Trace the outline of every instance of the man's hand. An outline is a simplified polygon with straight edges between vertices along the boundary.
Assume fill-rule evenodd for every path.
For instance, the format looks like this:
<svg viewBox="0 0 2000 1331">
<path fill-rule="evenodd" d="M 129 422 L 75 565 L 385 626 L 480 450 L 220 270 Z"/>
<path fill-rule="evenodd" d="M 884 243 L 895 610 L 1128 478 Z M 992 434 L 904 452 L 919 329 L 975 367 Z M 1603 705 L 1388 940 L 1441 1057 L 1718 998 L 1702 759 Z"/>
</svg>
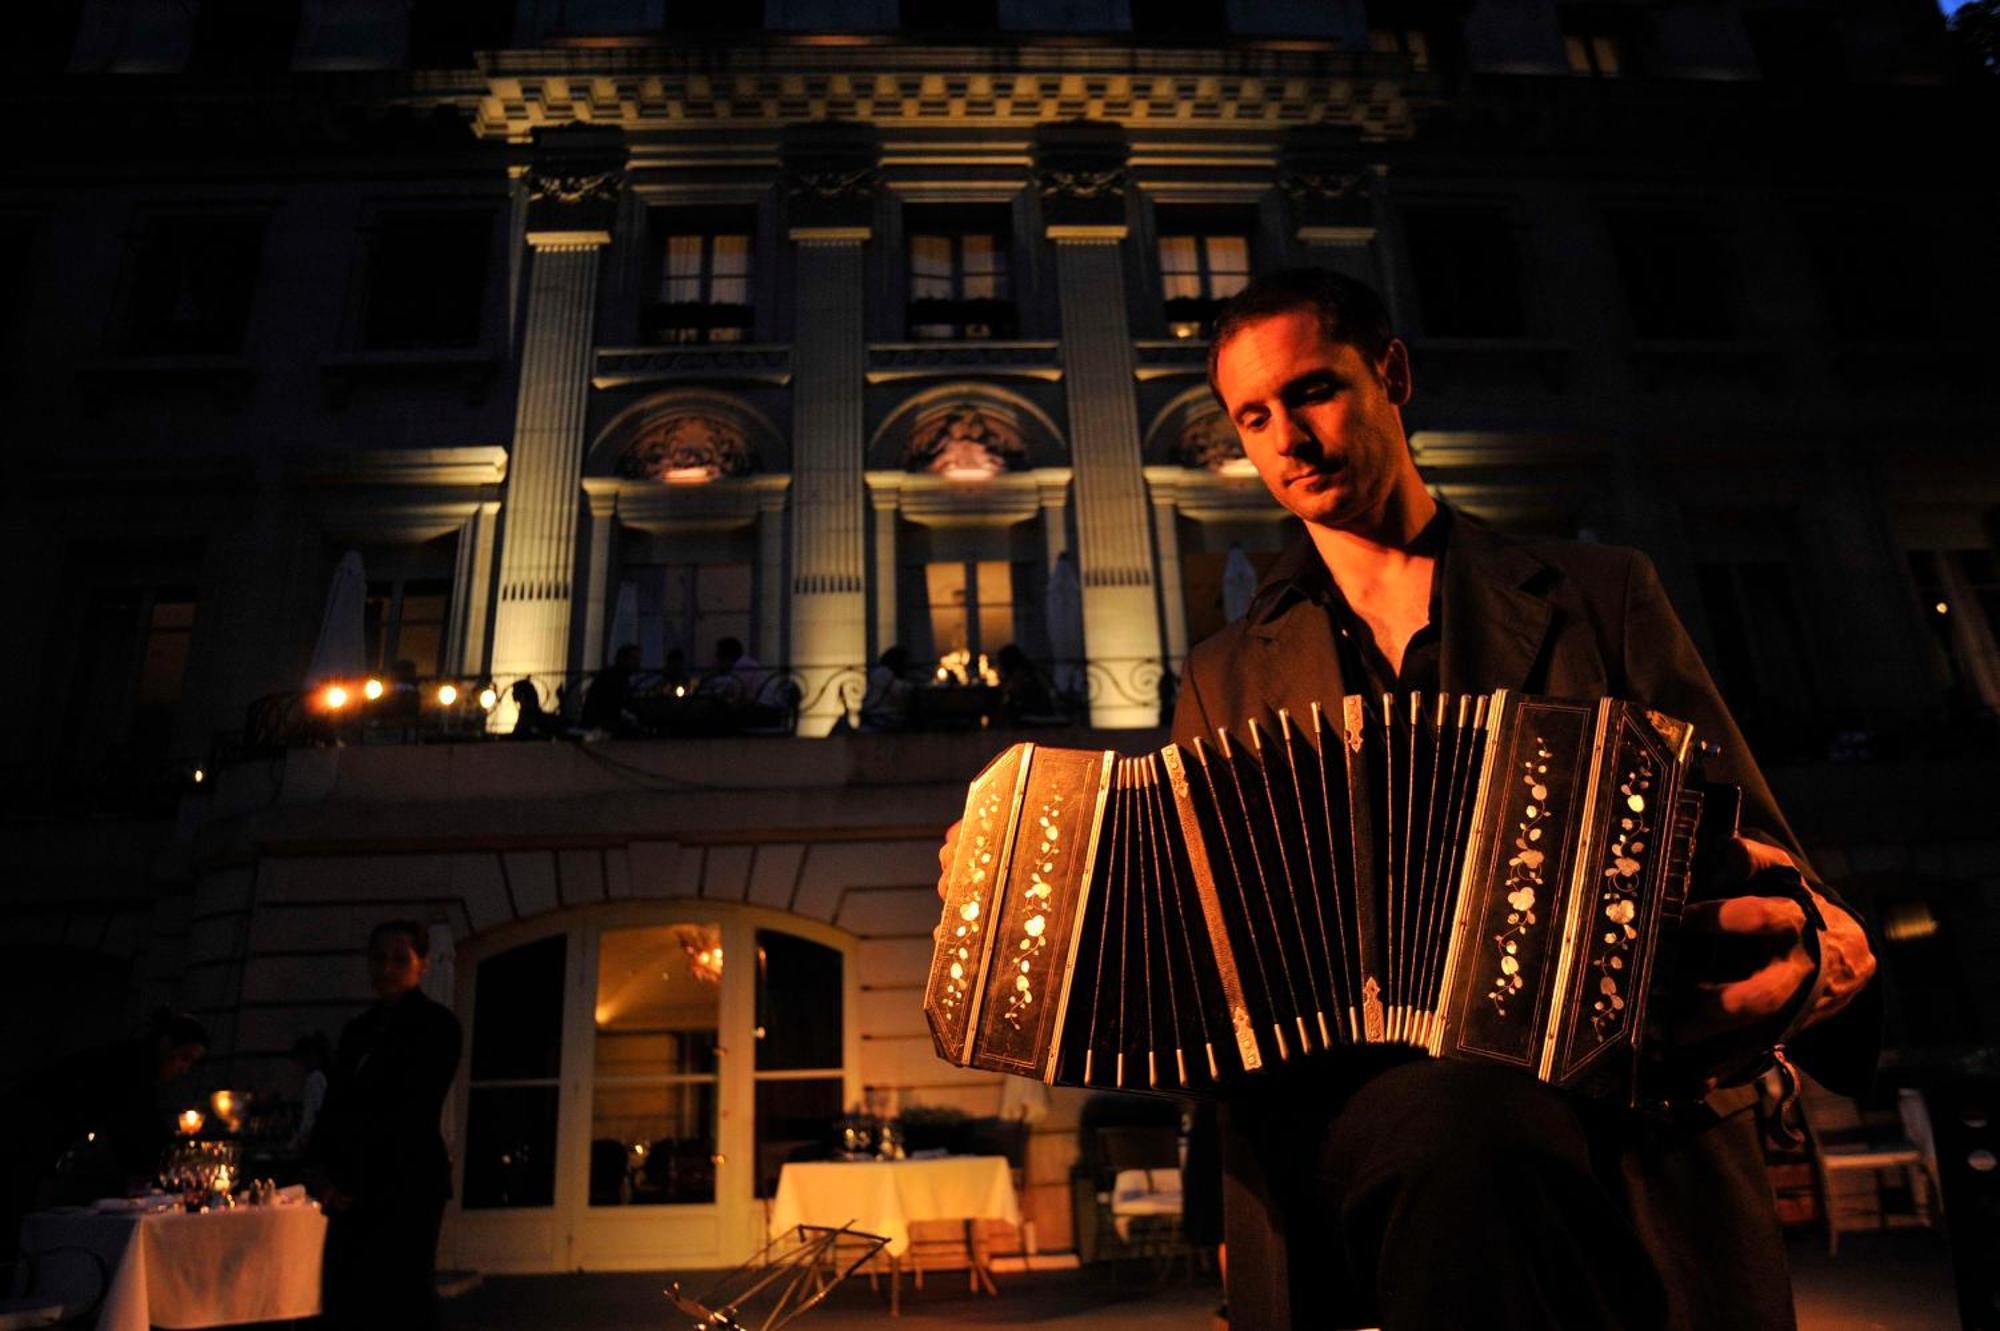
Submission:
<svg viewBox="0 0 2000 1331">
<path fill-rule="evenodd" d="M 1786 898 L 1750 895 L 1690 903 L 1683 920 L 1687 927 L 1710 936 L 1719 947 L 1755 948 L 1766 958 L 1751 973 L 1729 979 L 1698 980 L 1674 1034 L 1679 1043 L 1690 1044 L 1774 1018 L 1795 1000 L 1801 988 L 1814 983 L 1815 971 L 1805 941 L 1806 914 L 1797 902 Z M 1850 914 L 1807 886 L 1826 927 L 1820 932 L 1819 988 L 1804 1024 L 1815 1024 L 1845 1007 L 1873 975 L 1876 962 L 1863 931 Z M 1795 866 L 1787 851 L 1740 836 L 1734 839 L 1724 881 L 1746 883 L 1762 869 Z"/>
</svg>

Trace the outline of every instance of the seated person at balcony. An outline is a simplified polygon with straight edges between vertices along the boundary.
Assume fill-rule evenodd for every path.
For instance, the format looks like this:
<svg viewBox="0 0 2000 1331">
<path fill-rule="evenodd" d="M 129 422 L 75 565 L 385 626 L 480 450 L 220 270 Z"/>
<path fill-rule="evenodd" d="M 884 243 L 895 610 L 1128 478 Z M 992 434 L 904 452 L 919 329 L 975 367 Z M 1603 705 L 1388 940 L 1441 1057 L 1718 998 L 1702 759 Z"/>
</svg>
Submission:
<svg viewBox="0 0 2000 1331">
<path fill-rule="evenodd" d="M 906 647 L 898 643 L 885 650 L 868 672 L 866 689 L 860 710 L 859 730 L 866 732 L 899 731 L 908 728 L 910 721 L 910 709 L 914 686 L 909 678 L 910 654 Z"/>
<path fill-rule="evenodd" d="M 727 635 L 716 642 L 716 667 L 697 685 L 696 696 L 720 701 L 738 726 L 757 727 L 773 724 L 782 718 L 782 709 L 777 695 L 781 682 L 778 676 L 765 670 L 757 660 L 748 654 L 740 640 Z"/>
<path fill-rule="evenodd" d="M 1017 644 L 1010 643 L 1000 649 L 994 663 L 999 678 L 1000 704 L 1004 719 L 1011 724 L 1048 724 L 1060 720 L 1050 683 L 1038 667 Z"/>
<path fill-rule="evenodd" d="M 329 1322 L 335 1328 L 429 1328 L 440 1324 L 433 1275 L 443 1209 L 450 1194 L 450 1163 L 439 1125 L 442 1106 L 460 1057 L 461 1028 L 453 1012 L 424 995 L 419 987 L 429 965 L 429 932 L 420 921 L 392 920 L 375 926 L 368 943 L 368 973 L 376 1003 L 347 1024 L 341 1035 L 325 1101 L 307 1153 L 318 1171 L 317 1193 L 330 1221 L 323 1255 L 323 1303 Z"/>
<path fill-rule="evenodd" d="M 617 735 L 634 735 L 638 728 L 632 710 L 636 680 L 640 667 L 640 650 L 636 644 L 626 643 L 617 649 L 612 664 L 597 673 L 586 692 L 581 719 L 585 729 L 605 731 Z"/>
<path fill-rule="evenodd" d="M 1875 968 L 1868 940 L 1851 913 L 1821 890 L 1647 558 L 1629 549 L 1508 537 L 1433 500 L 1416 468 L 1400 414 L 1414 393 L 1409 354 L 1373 290 L 1327 271 L 1298 270 L 1257 278 L 1218 312 L 1209 355 L 1211 386 L 1273 497 L 1303 525 L 1240 619 L 1195 648 L 1187 660 L 1173 727 L 1178 741 L 1353 693 L 1493 690 L 1638 700 L 1686 720 L 1722 747 L 1709 773 L 1744 789 L 1743 835 L 1733 849 L 1743 895 L 1690 908 L 1686 928 L 1757 949 L 1754 972 L 1689 981 L 1675 1038 L 1690 1042 L 1732 1031 L 1765 1044 L 1803 1023 L 1791 1052 L 1825 1082 L 1864 1081 L 1875 1057 L 1871 1001 L 1851 1007 Z M 1780 1328 L 1794 1325 L 1785 1255 L 1759 1148 L 1750 1087 L 1723 1088 L 1659 1126 L 1581 1104 L 1513 1070 L 1453 1060 L 1354 1058 L 1276 1078 L 1221 1105 L 1230 1305 L 1239 1325 L 1261 1328 L 1378 1324 L 1386 1328 Z M 1795 864 L 1814 886 L 1817 923 L 1790 897 L 1752 895 L 1751 870 Z M 1817 973 L 1802 942 L 1807 928 L 1820 929 Z"/>
<path fill-rule="evenodd" d="M 510 685 L 509 695 L 517 710 L 516 721 L 510 736 L 516 739 L 542 739 L 559 737 L 564 730 L 560 716 L 543 709 L 538 688 L 532 679 L 522 678 Z"/>
</svg>

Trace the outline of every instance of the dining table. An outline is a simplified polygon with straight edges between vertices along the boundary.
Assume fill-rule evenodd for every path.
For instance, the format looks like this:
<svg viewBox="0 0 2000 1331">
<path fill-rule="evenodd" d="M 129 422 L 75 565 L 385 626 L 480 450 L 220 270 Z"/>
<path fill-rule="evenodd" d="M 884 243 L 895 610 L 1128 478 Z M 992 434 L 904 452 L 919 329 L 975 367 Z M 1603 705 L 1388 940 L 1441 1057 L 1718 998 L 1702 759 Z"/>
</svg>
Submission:
<svg viewBox="0 0 2000 1331">
<path fill-rule="evenodd" d="M 149 1328 L 199 1328 L 310 1318 L 320 1311 L 321 1256 L 328 1223 L 315 1202 L 291 1198 L 270 1204 L 189 1212 L 174 1203 L 129 1204 L 118 1198 L 92 1207 L 36 1212 L 23 1219 L 20 1241 L 22 1253 L 35 1257 L 39 1272 L 37 1293 L 62 1299 L 67 1307 L 87 1306 L 101 1292 L 94 1325 L 101 1331 L 145 1331 Z"/>
<path fill-rule="evenodd" d="M 769 1233 L 775 1237 L 799 1225 L 851 1229 L 887 1239 L 883 1252 L 889 1265 L 892 1316 L 900 1313 L 900 1275 L 906 1264 L 913 1267 L 920 1286 L 926 1253 L 913 1249 L 912 1225 L 943 1220 L 961 1224 L 962 1256 L 974 1287 L 998 1295 L 985 1248 L 977 1230 L 980 1221 L 1003 1221 L 1018 1228 L 1022 1219 L 1009 1161 L 1003 1156 L 965 1156 L 902 1160 L 877 1159 L 791 1162 L 783 1166 L 769 1214 Z"/>
</svg>

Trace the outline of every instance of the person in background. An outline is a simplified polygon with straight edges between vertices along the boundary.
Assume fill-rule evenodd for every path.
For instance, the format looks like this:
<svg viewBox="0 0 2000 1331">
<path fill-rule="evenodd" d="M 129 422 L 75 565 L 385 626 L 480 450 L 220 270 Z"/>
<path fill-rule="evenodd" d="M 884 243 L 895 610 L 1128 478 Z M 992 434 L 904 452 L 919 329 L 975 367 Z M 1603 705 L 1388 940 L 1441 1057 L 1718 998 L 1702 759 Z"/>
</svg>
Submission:
<svg viewBox="0 0 2000 1331">
<path fill-rule="evenodd" d="M 524 677 L 510 685 L 509 694 L 517 709 L 517 719 L 510 736 L 517 739 L 542 739 L 559 737 L 562 731 L 561 716 L 546 711 L 542 706 L 538 689 L 533 680 Z"/>
<path fill-rule="evenodd" d="M 598 672 L 585 697 L 581 719 L 584 727 L 623 736 L 636 733 L 637 727 L 630 711 L 633 700 L 634 682 L 640 668 L 640 648 L 628 642 L 617 649 L 612 665 Z"/>
<path fill-rule="evenodd" d="M 173 1137 L 176 1107 L 167 1089 L 182 1080 L 206 1052 L 210 1042 L 207 1030 L 195 1017 L 163 1006 L 154 1011 L 146 1027 L 134 1037 L 71 1055 L 28 1082 L 10 1118 L 21 1160 L 33 1162 L 27 1195 L 43 1204 L 85 1204 L 103 1197 L 120 1196 L 151 1181 L 159 1169 L 162 1152 Z"/>
<path fill-rule="evenodd" d="M 303 1069 L 300 1121 L 291 1142 L 293 1151 L 303 1151 L 310 1141 L 324 1103 L 332 1061 L 332 1052 L 326 1036 L 322 1032 L 315 1031 L 298 1037 L 288 1056 Z"/>
<path fill-rule="evenodd" d="M 1049 681 L 1018 644 L 1002 646 L 994 660 L 999 679 L 1001 708 L 1006 721 L 1011 724 L 1048 724 L 1060 720 Z"/>
<path fill-rule="evenodd" d="M 329 1220 L 323 1264 L 323 1306 L 335 1328 L 434 1328 L 440 1323 L 433 1276 L 443 1209 L 450 1195 L 450 1161 L 439 1127 L 442 1106 L 460 1057 L 463 1035 L 454 1014 L 422 993 L 420 984 L 430 963 L 427 926 L 412 920 L 390 920 L 376 926 L 368 940 L 368 973 L 376 1002 L 343 1029 L 320 1116 L 307 1151 L 315 1170 L 317 1194 Z"/>
<path fill-rule="evenodd" d="M 866 690 L 860 709 L 859 730 L 871 732 L 898 731 L 908 728 L 913 686 L 909 679 L 910 653 L 906 647 L 896 644 L 885 650 L 868 673 Z"/>
</svg>

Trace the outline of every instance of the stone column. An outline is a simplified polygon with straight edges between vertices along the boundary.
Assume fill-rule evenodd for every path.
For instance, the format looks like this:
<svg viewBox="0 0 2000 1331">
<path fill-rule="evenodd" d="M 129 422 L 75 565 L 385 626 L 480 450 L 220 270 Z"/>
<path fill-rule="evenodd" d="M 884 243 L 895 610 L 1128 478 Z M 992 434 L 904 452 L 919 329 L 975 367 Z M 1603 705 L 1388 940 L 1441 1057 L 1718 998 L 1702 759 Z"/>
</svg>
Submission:
<svg viewBox="0 0 2000 1331">
<path fill-rule="evenodd" d="M 611 549 L 616 531 L 616 490 L 586 487 L 585 493 L 588 515 L 588 562 L 583 594 L 584 621 L 580 668 L 586 673 L 598 671 L 604 663 L 606 652 L 608 578 Z"/>
<path fill-rule="evenodd" d="M 866 127 L 827 123 L 793 127 L 785 143 L 797 283 L 793 359 L 792 559 L 790 657 L 804 696 L 798 724 L 801 735 L 824 735 L 843 713 L 843 688 L 858 702 L 867 649 L 863 403 L 867 352 L 864 327 L 866 243 L 871 236 L 879 148 Z"/>
<path fill-rule="evenodd" d="M 875 588 L 874 641 L 871 660 L 898 642 L 897 563 L 897 532 L 899 517 L 899 489 L 889 486 L 871 486 L 870 496 L 874 517 L 874 584 Z"/>
<path fill-rule="evenodd" d="M 1125 144 L 1116 126 L 1066 125 L 1045 127 L 1039 147 L 1043 209 L 1048 238 L 1054 242 L 1077 526 L 1077 556 L 1082 592 L 1091 725 L 1107 728 L 1152 727 L 1159 721 L 1157 686 L 1162 646 L 1143 480 L 1132 345 L 1123 267 Z"/>
<path fill-rule="evenodd" d="M 784 659 L 784 617 L 786 602 L 784 595 L 785 490 L 771 490 L 760 495 L 757 519 L 758 558 L 756 570 L 758 598 L 755 653 L 762 662 L 776 664 Z"/>
<path fill-rule="evenodd" d="M 496 533 L 501 506 L 498 501 L 481 501 L 459 531 L 456 545 L 452 614 L 446 653 L 446 668 L 463 676 L 481 676 L 486 672 L 489 622 Z"/>
<path fill-rule="evenodd" d="M 1375 202 L 1380 171 L 1362 160 L 1352 133 L 1316 128 L 1292 132 L 1284 145 L 1281 177 L 1295 231 L 1309 265 L 1325 268 L 1368 284 L 1394 309 L 1387 268 L 1380 262 Z"/>
<path fill-rule="evenodd" d="M 503 693 L 514 678 L 535 677 L 547 702 L 570 665 L 580 484 L 599 258 L 608 243 L 625 161 L 622 141 L 615 131 L 562 130 L 539 135 L 537 157 L 528 177 L 530 204 L 526 239 L 531 255 L 514 435 L 506 490 L 493 649 L 493 671 Z M 501 728 L 512 726 L 505 707 L 495 710 Z"/>
</svg>

